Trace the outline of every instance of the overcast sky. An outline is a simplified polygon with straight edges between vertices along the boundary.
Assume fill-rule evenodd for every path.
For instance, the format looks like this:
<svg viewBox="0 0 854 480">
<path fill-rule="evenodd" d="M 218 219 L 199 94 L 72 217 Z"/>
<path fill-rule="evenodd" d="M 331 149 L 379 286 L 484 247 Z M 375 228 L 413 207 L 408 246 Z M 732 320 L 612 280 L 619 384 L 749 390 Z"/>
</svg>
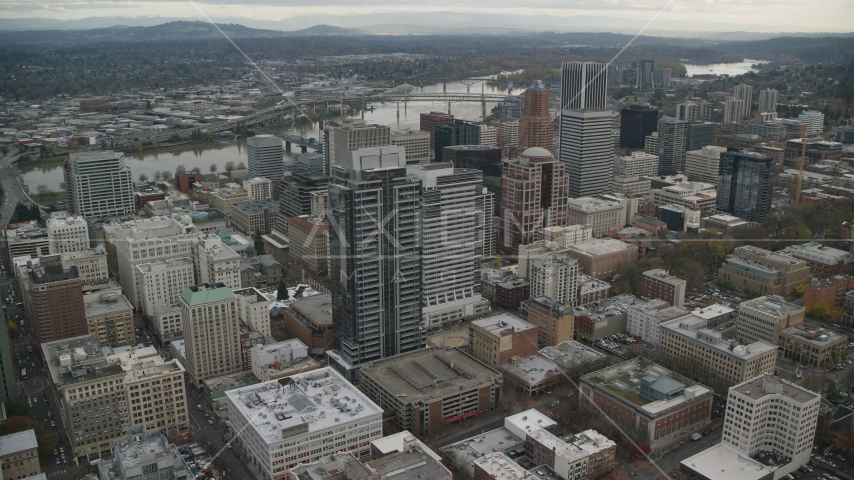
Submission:
<svg viewBox="0 0 854 480">
<path fill-rule="evenodd" d="M 440 11 L 464 14 L 492 14 L 513 16 L 528 25 L 542 19 L 552 25 L 564 18 L 569 22 L 576 16 L 630 19 L 638 21 L 639 28 L 662 12 L 650 28 L 671 28 L 682 25 L 686 28 L 701 28 L 704 23 L 729 25 L 732 30 L 765 31 L 854 31 L 854 0 L 673 0 L 668 4 L 668 0 L 525 0 L 450 0 L 284 0 L 203 0 L 196 4 L 204 13 L 218 21 L 229 19 L 235 23 L 243 23 L 247 20 L 283 20 L 306 15 L 338 15 L 345 23 L 348 16 L 387 13 L 405 14 L 408 23 L 419 24 L 419 13 Z M 63 0 L 48 2 L 12 0 L 0 0 L 0 18 L 30 18 L 77 19 L 89 17 L 126 17 L 149 16 L 201 18 L 199 11 L 190 1 Z M 583 30 L 583 21 L 565 30 Z"/>
</svg>

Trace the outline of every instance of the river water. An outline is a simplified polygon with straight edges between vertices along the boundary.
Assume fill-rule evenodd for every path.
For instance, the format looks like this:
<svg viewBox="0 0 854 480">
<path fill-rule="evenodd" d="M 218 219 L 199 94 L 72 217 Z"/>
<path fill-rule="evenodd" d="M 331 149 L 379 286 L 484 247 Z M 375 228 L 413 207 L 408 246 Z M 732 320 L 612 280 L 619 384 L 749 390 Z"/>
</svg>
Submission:
<svg viewBox="0 0 854 480">
<path fill-rule="evenodd" d="M 198 166 L 205 175 L 210 171 L 210 165 L 215 164 L 219 171 L 224 171 L 226 162 L 247 163 L 246 138 L 240 138 L 237 142 L 221 147 L 210 145 L 190 145 L 173 148 L 125 154 L 126 163 L 131 169 L 135 180 L 143 173 L 151 180 L 155 171 L 166 171 L 172 174 L 178 165 L 182 165 L 188 170 Z M 447 112 L 448 104 L 441 102 L 428 102 L 418 101 L 400 105 L 398 114 L 398 106 L 393 103 L 383 104 L 379 103 L 373 104 L 373 111 L 364 111 L 365 122 L 390 126 L 392 130 L 419 129 L 420 114 L 435 111 Z M 53 191 L 60 191 L 60 183 L 64 181 L 62 169 L 62 160 L 21 164 L 19 168 L 31 192 L 35 192 L 39 185 L 45 185 Z M 457 118 L 474 121 L 482 119 L 482 108 L 480 102 L 451 104 L 451 113 Z M 413 93 L 434 93 L 443 91 L 443 84 L 437 84 L 417 88 Z M 466 93 L 466 85 L 450 82 L 445 85 L 447 93 Z M 305 126 L 306 136 L 320 139 L 320 133 L 317 122 Z M 506 88 L 499 88 L 483 84 L 483 92 L 495 94 L 507 93 Z M 481 82 L 470 87 L 471 93 L 481 93 Z M 291 153 L 286 153 L 286 158 L 294 158 L 300 147 L 295 146 Z M 497 102 L 487 102 L 487 115 Z M 518 86 L 513 89 L 513 93 L 518 93 L 524 90 L 525 86 Z M 340 123 L 341 116 L 328 119 Z M 361 118 L 361 112 L 357 112 L 354 118 Z M 297 133 L 298 127 L 288 131 Z"/>
<path fill-rule="evenodd" d="M 732 76 L 744 74 L 755 70 L 753 67 L 754 64 L 764 64 L 770 62 L 762 60 L 745 59 L 741 62 L 698 65 L 685 64 L 687 76 L 691 77 L 698 74 L 712 74 L 717 75 L 724 74 Z"/>
</svg>

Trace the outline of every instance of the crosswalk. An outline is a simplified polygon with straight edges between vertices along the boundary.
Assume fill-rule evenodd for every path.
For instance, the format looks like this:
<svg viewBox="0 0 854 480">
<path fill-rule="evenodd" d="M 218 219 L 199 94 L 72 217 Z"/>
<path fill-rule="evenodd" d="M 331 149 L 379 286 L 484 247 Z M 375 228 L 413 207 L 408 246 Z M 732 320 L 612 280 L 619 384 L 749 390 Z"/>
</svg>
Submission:
<svg viewBox="0 0 854 480">
<path fill-rule="evenodd" d="M 66 473 L 66 470 L 65 469 L 62 469 L 52 472 L 46 474 L 47 477 L 52 477 L 64 474 Z"/>
</svg>

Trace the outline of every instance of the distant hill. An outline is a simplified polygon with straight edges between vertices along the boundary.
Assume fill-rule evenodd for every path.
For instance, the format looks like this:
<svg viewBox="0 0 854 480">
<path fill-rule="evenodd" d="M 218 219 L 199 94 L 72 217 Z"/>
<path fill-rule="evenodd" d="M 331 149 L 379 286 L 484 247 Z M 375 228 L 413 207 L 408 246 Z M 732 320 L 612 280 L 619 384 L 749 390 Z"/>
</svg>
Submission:
<svg viewBox="0 0 854 480">
<path fill-rule="evenodd" d="M 275 38 L 287 36 L 288 32 L 250 28 L 237 24 L 219 24 L 215 26 L 207 22 L 175 21 L 155 26 L 116 26 L 105 28 L 78 30 L 37 30 L 10 32 L 0 32 L 0 43 L 50 44 L 55 43 L 85 43 L 135 41 L 170 41 L 215 39 L 222 38 L 224 33 L 231 38 Z M 216 26 L 224 32 L 218 31 Z"/>
<path fill-rule="evenodd" d="M 289 35 L 366 35 L 372 33 L 364 30 L 347 28 L 321 24 L 322 25 L 317 25 L 304 29 L 288 32 L 283 32 Z"/>
</svg>

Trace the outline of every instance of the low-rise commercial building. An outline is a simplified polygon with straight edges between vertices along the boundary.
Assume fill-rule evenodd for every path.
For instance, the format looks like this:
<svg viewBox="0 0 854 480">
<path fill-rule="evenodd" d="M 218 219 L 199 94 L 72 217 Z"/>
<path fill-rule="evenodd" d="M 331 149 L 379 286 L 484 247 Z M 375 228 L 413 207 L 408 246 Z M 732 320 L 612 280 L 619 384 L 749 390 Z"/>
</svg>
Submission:
<svg viewBox="0 0 854 480">
<path fill-rule="evenodd" d="M 804 323 L 805 311 L 804 307 L 786 302 L 784 298 L 777 296 L 764 296 L 740 303 L 738 317 L 738 326 L 737 337 L 743 342 L 750 343 L 758 341 L 763 341 L 778 346 L 778 335 L 781 330 L 790 327 L 801 327 Z"/>
<path fill-rule="evenodd" d="M 267 478 L 282 478 L 288 470 L 304 462 L 313 462 L 338 451 L 346 451 L 356 456 L 367 456 L 370 451 L 370 441 L 382 438 L 382 408 L 330 367 L 293 376 L 288 378 L 227 391 L 228 413 L 238 448 L 242 448 Z"/>
<path fill-rule="evenodd" d="M 181 316 L 181 310 L 179 305 L 159 305 L 154 308 L 154 314 L 150 317 L 152 325 L 154 326 L 154 332 L 162 342 L 170 341 L 183 338 L 183 330 Z"/>
<path fill-rule="evenodd" d="M 509 362 L 512 357 L 528 357 L 537 353 L 538 335 L 538 326 L 513 315 L 501 314 L 472 321 L 469 326 L 470 350 L 473 357 L 494 368 Z"/>
<path fill-rule="evenodd" d="M 572 314 L 572 306 L 557 302 L 547 297 L 537 297 L 521 303 L 521 316 L 530 323 L 538 327 L 539 343 L 545 345 L 556 345 L 562 342 L 574 340 L 574 318 Z"/>
<path fill-rule="evenodd" d="M 708 320 L 693 314 L 661 324 L 660 350 L 664 364 L 679 373 L 697 379 L 721 393 L 726 392 L 729 387 L 764 373 L 773 373 L 775 367 L 777 346 L 763 341 L 759 341 L 744 345 L 724 338 L 719 331 L 708 328 Z"/>
<path fill-rule="evenodd" d="M 289 258 L 293 261 L 319 274 L 326 272 L 328 267 L 328 224 L 321 218 L 305 215 L 286 219 L 290 241 Z"/>
<path fill-rule="evenodd" d="M 590 225 L 593 235 L 602 236 L 606 234 L 611 227 L 623 227 L 626 223 L 626 212 L 625 205 L 620 202 L 608 199 L 604 199 L 595 197 L 579 197 L 577 198 L 570 198 L 567 205 L 568 211 L 568 224 L 579 224 Z"/>
<path fill-rule="evenodd" d="M 238 300 L 238 312 L 240 320 L 246 324 L 253 330 L 260 333 L 263 337 L 269 337 L 271 333 L 270 315 L 269 310 L 270 300 L 256 288 L 245 288 L 232 291 Z"/>
<path fill-rule="evenodd" d="M 611 285 L 607 282 L 584 274 L 580 274 L 577 283 L 578 291 L 577 296 L 576 305 L 581 305 L 595 302 L 602 299 L 607 298 L 610 294 Z"/>
<path fill-rule="evenodd" d="M 241 258 L 239 262 L 240 282 L 242 288 L 261 288 L 269 286 L 277 286 L 282 279 L 283 270 L 282 263 L 277 260 L 273 255 L 265 254 L 249 258 Z"/>
<path fill-rule="evenodd" d="M 840 273 L 845 266 L 852 261 L 852 256 L 849 252 L 822 245 L 817 242 L 809 242 L 804 244 L 792 245 L 781 251 L 795 258 L 802 260 L 806 262 L 812 275 L 822 278 Z"/>
<path fill-rule="evenodd" d="M 223 188 L 212 194 L 210 196 L 209 202 L 210 208 L 217 209 L 221 211 L 228 216 L 231 217 L 232 209 L 233 206 L 240 203 L 250 202 L 251 200 L 247 192 L 243 188 L 237 187 L 232 188 Z"/>
<path fill-rule="evenodd" d="M 83 285 L 100 285 L 109 282 L 109 274 L 106 248 L 100 245 L 95 248 L 72 252 L 65 252 L 60 255 L 61 263 L 64 269 L 76 268 Z"/>
<path fill-rule="evenodd" d="M 284 327 L 286 335 L 292 338 L 297 338 L 305 344 L 313 355 L 321 355 L 327 350 L 333 350 L 332 294 L 318 294 L 297 300 L 283 310 Z"/>
<path fill-rule="evenodd" d="M 113 289 L 97 291 L 83 295 L 83 299 L 88 333 L 94 335 L 96 344 L 116 347 L 127 345 L 136 344 L 136 337 L 132 306 L 119 287 Z"/>
<path fill-rule="evenodd" d="M 145 478 L 150 474 L 153 478 L 166 479 L 186 477 L 188 473 L 178 449 L 175 445 L 169 443 L 164 435 L 159 431 L 144 432 L 140 427 L 133 427 L 128 430 L 128 435 L 121 441 L 117 442 L 113 450 L 113 459 L 99 463 L 98 468 L 101 479 L 130 480 Z"/>
<path fill-rule="evenodd" d="M 497 367 L 504 377 L 504 390 L 512 388 L 526 396 L 531 397 L 549 391 L 561 382 L 563 375 L 558 365 L 546 357 L 537 354 L 527 357 L 511 357 L 509 361 Z"/>
<path fill-rule="evenodd" d="M 545 346 L 537 354 L 547 358 L 557 364 L 562 370 L 568 374 L 586 373 L 598 367 L 603 366 L 606 361 L 606 356 L 601 352 L 575 341 L 566 341 L 554 346 Z"/>
<path fill-rule="evenodd" d="M 600 279 L 610 278 L 626 265 L 635 262 L 637 258 L 637 246 L 613 239 L 605 238 L 567 246 L 566 254 L 578 261 L 582 273 Z"/>
<path fill-rule="evenodd" d="M 421 349 L 371 362 L 363 366 L 360 373 L 360 389 L 386 411 L 393 411 L 399 428 L 409 430 L 419 436 L 431 436 L 440 433 L 444 425 L 487 412 L 496 408 L 503 382 L 502 374 L 457 349 L 433 348 Z M 443 378 L 442 382 L 437 382 L 436 378 Z"/>
<path fill-rule="evenodd" d="M 25 479 L 39 474 L 42 470 L 39 460 L 38 445 L 34 430 L 30 429 L 15 433 L 0 436 L 0 472 L 3 479 Z"/>
<path fill-rule="evenodd" d="M 654 299 L 646 303 L 630 306 L 628 309 L 627 328 L 627 332 L 632 335 L 655 346 L 659 346 L 661 335 L 661 324 L 674 319 L 688 315 L 689 311 L 681 307 L 670 306 L 668 302 L 658 299 Z"/>
<path fill-rule="evenodd" d="M 250 352 L 252 373 L 262 382 L 290 376 L 302 372 L 296 371 L 290 371 L 294 363 L 308 358 L 308 349 L 299 339 L 290 339 L 279 342 L 255 345 Z M 305 366 L 312 367 L 303 371 L 319 368 L 318 362 L 314 361 Z M 288 376 L 285 372 L 291 372 Z"/>
<path fill-rule="evenodd" d="M 46 223 L 49 241 L 49 254 L 53 255 L 70 252 L 76 252 L 86 250 L 90 248 L 89 234 L 87 223 L 83 217 L 78 215 L 69 215 L 67 212 L 62 211 L 58 212 L 52 212 Z"/>
<path fill-rule="evenodd" d="M 718 280 L 735 289 L 766 295 L 789 295 L 793 293 L 797 285 L 807 283 L 810 274 L 808 264 L 803 260 L 778 252 L 773 252 L 756 247 L 746 245 L 735 248 L 727 258 L 719 271 Z"/>
<path fill-rule="evenodd" d="M 649 299 L 661 299 L 674 306 L 681 307 L 684 305 L 684 301 L 686 286 L 686 281 L 677 277 L 670 275 L 669 272 L 663 269 L 656 269 L 647 271 L 642 274 L 642 282 L 641 287 L 642 293 L 642 297 Z"/>
<path fill-rule="evenodd" d="M 573 314 L 575 318 L 575 339 L 591 342 L 611 335 L 623 333 L 627 331 L 628 308 L 633 305 L 646 303 L 632 295 L 625 294 L 606 298 L 595 303 L 581 305 L 573 309 Z"/>
<path fill-rule="evenodd" d="M 809 308 L 820 303 L 829 308 L 842 305 L 846 292 L 854 288 L 854 277 L 846 274 L 839 274 L 828 278 L 817 279 L 805 285 L 802 303 L 805 308 Z"/>
<path fill-rule="evenodd" d="M 232 206 L 231 211 L 229 215 L 232 220 L 232 225 L 238 230 L 247 234 L 255 234 L 256 232 L 267 233 L 276 228 L 279 205 L 275 202 L 266 199 L 266 201 L 237 203 Z"/>
<path fill-rule="evenodd" d="M 807 328 L 792 326 L 781 330 L 778 335 L 779 355 L 792 360 L 800 364 L 807 365 L 817 368 L 825 368 L 841 362 L 844 358 L 848 341 L 847 337 L 822 328 Z"/>
<path fill-rule="evenodd" d="M 580 404 L 589 408 L 594 404 L 605 414 L 622 426 L 631 430 L 653 451 L 679 441 L 689 433 L 707 424 L 711 414 L 713 393 L 711 389 L 672 372 L 659 365 L 642 358 L 631 360 L 582 376 L 580 387 Z"/>
</svg>

